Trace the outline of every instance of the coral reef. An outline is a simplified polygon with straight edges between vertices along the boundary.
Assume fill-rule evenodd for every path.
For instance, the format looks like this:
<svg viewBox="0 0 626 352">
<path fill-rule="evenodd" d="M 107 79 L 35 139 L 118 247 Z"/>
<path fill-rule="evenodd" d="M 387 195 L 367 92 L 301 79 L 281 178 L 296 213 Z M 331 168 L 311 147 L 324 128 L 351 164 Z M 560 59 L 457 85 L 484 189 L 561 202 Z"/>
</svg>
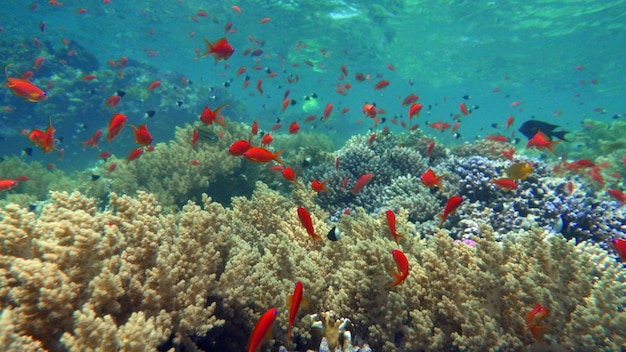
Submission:
<svg viewBox="0 0 626 352">
<path fill-rule="evenodd" d="M 624 269 L 596 244 L 584 241 L 578 244 L 536 228 L 501 234 L 498 242 L 492 228 L 482 222 L 466 225 L 476 246 L 454 241 L 446 231 L 439 231 L 431 238 L 421 238 L 403 212 L 397 218 L 398 232 L 405 235 L 398 246 L 409 258 L 409 276 L 403 284 L 390 290 L 383 289 L 394 266 L 390 253 L 396 246 L 386 231 L 386 221 L 359 208 L 351 215 L 342 216 L 338 225 L 343 233 L 341 241 L 314 244 L 296 215 L 297 205 L 308 208 L 316 231 L 322 235 L 329 229 L 324 220 L 329 215 L 315 205 L 313 191 L 294 190 L 297 203 L 257 182 L 251 198 L 235 197 L 229 209 L 204 196 L 201 206 L 190 202 L 178 213 L 166 215 L 154 197 L 140 191 L 135 197 L 112 195 L 102 211 L 95 200 L 82 195 L 52 192 L 39 214 L 12 204 L 2 210 L 0 228 L 3 242 L 0 265 L 2 323 L 8 328 L 1 334 L 11 347 L 54 350 L 100 348 L 107 350 L 140 350 L 162 346 L 184 346 L 203 349 L 239 350 L 260 314 L 269 307 L 280 307 L 272 345 L 284 344 L 289 310 L 282 305 L 295 280 L 302 281 L 312 309 L 300 313 L 293 330 L 292 342 L 299 349 L 313 342 L 306 313 L 331 311 L 350 320 L 349 329 L 352 340 L 366 341 L 376 350 L 518 350 L 534 343 L 524 323 L 524 314 L 539 302 L 550 310 L 544 323 L 552 328 L 543 335 L 542 342 L 568 350 L 592 348 L 617 349 L 626 342 L 622 327 L 626 324 L 625 297 L 617 293 L 626 289 Z M 603 326 L 602 334 L 594 333 L 595 326 Z M 236 341 L 234 331 L 245 331 Z"/>
</svg>

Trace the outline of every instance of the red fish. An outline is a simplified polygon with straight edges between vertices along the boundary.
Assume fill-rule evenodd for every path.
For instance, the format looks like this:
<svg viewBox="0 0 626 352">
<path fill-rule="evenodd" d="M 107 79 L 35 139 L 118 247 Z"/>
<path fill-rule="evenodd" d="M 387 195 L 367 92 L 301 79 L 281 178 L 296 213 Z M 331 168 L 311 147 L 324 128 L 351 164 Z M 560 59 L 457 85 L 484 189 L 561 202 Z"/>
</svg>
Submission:
<svg viewBox="0 0 626 352">
<path fill-rule="evenodd" d="M 85 81 L 89 81 L 93 80 L 97 78 L 96 75 L 90 74 L 88 75 L 86 75 L 81 78 L 81 80 Z"/>
<path fill-rule="evenodd" d="M 246 140 L 240 140 L 236 141 L 230 146 L 229 151 L 230 155 L 240 156 L 242 155 L 252 147 L 250 143 L 250 139 Z"/>
<path fill-rule="evenodd" d="M 365 116 L 368 117 L 372 118 L 376 118 L 377 113 L 376 108 L 376 106 L 372 104 L 366 103 L 363 107 L 362 109 Z"/>
<path fill-rule="evenodd" d="M 326 121 L 331 114 L 332 113 L 333 105 L 332 103 L 328 103 L 324 111 L 324 113 L 321 120 L 324 121 Z"/>
<path fill-rule="evenodd" d="M 206 45 L 207 45 L 207 49 L 205 53 L 201 55 L 202 57 L 210 55 L 215 55 L 215 62 L 222 60 L 226 60 L 233 55 L 234 51 L 233 47 L 229 43 L 226 38 L 222 38 L 217 41 L 213 44 L 209 42 L 206 38 L 203 38 Z"/>
<path fill-rule="evenodd" d="M 614 238 L 616 239 L 611 240 L 611 244 L 615 250 L 622 261 L 622 262 L 626 262 L 626 240 L 622 239 L 620 239 Z"/>
<path fill-rule="evenodd" d="M 313 243 L 315 245 L 317 240 L 323 240 L 320 236 L 315 233 L 310 215 L 306 209 L 300 206 L 297 210 L 298 215 L 302 225 L 304 226 L 310 236 L 312 237 Z"/>
<path fill-rule="evenodd" d="M 254 352 L 260 349 L 260 345 L 270 330 L 277 316 L 277 308 L 271 308 L 265 313 L 261 316 L 259 320 L 255 326 L 251 335 L 249 339 L 247 347 L 249 352 Z"/>
<path fill-rule="evenodd" d="M 381 80 L 375 85 L 374 89 L 376 90 L 380 90 L 385 88 L 391 83 L 387 80 Z"/>
<path fill-rule="evenodd" d="M 291 334 L 291 330 L 293 326 L 294 321 L 301 303 L 303 303 L 303 287 L 302 283 L 298 281 L 295 286 L 294 291 L 292 295 L 287 297 L 287 306 L 289 306 L 289 319 L 287 335 L 287 345 L 289 345 Z"/>
<path fill-rule="evenodd" d="M 442 215 L 440 215 L 441 219 L 439 226 L 440 228 L 446 220 L 448 216 L 453 214 L 461 204 L 463 200 L 464 199 L 460 196 L 451 196 L 447 202 Z"/>
<path fill-rule="evenodd" d="M 460 103 L 459 107 L 462 114 L 466 116 L 469 115 L 469 112 L 465 104 L 465 103 L 461 102 L 463 103 Z"/>
<path fill-rule="evenodd" d="M 56 131 L 52 125 L 51 118 L 49 118 L 49 125 L 47 129 L 43 135 L 40 140 L 40 146 L 42 150 L 45 154 L 49 153 L 53 150 L 55 149 L 54 142 L 55 144 L 54 132 Z"/>
<path fill-rule="evenodd" d="M 1 180 L 0 181 L 0 191 L 7 191 L 12 189 L 18 186 L 18 182 L 14 180 L 8 179 L 3 179 Z"/>
<path fill-rule="evenodd" d="M 510 150 L 503 150 L 502 153 L 506 158 L 512 162 L 514 159 L 515 149 L 513 148 L 508 149 Z"/>
<path fill-rule="evenodd" d="M 211 125 L 215 123 L 225 128 L 227 127 L 224 122 L 224 120 L 220 113 L 222 109 L 228 106 L 228 104 L 223 104 L 214 110 L 211 110 L 207 105 L 200 116 L 200 120 L 206 125 Z"/>
<path fill-rule="evenodd" d="M 102 159 L 106 159 L 112 156 L 111 152 L 105 151 L 102 152 L 98 154 L 98 158 Z"/>
<path fill-rule="evenodd" d="M 428 169 L 421 177 L 421 181 L 426 187 L 431 188 L 435 186 L 442 190 L 441 181 L 446 175 L 445 174 L 438 177 L 437 177 L 432 169 Z"/>
<path fill-rule="evenodd" d="M 537 150 L 541 151 L 545 149 L 549 150 L 554 156 L 555 154 L 553 147 L 557 144 L 563 141 L 561 140 L 551 141 L 549 137 L 539 130 L 532 138 L 528 140 L 526 147 L 527 149 L 534 146 Z"/>
<path fill-rule="evenodd" d="M 613 198 L 619 202 L 623 204 L 625 204 L 626 202 L 626 194 L 618 190 L 614 189 L 611 189 L 607 190 L 607 194 L 608 194 Z"/>
<path fill-rule="evenodd" d="M 323 192 L 330 193 L 326 186 L 326 184 L 328 181 L 328 179 L 323 180 L 325 181 L 320 182 L 316 179 L 313 179 L 311 183 L 311 187 L 316 193 Z"/>
<path fill-rule="evenodd" d="M 252 135 L 257 135 L 258 131 L 258 122 L 255 120 L 252 125 L 251 130 Z"/>
<path fill-rule="evenodd" d="M 127 164 L 128 163 L 131 161 L 138 159 L 143 153 L 143 148 L 139 147 L 134 149 L 129 153 L 129 154 L 126 160 Z"/>
<path fill-rule="evenodd" d="M 433 150 L 435 146 L 435 142 L 433 140 L 428 146 L 426 151 L 426 155 L 429 159 L 430 158 Z"/>
<path fill-rule="evenodd" d="M 110 121 L 108 129 L 107 141 L 110 142 L 117 136 L 126 124 L 128 119 L 127 119 L 126 115 L 120 114 L 118 113 L 113 116 Z"/>
<path fill-rule="evenodd" d="M 109 166 L 108 171 L 109 174 L 116 169 L 117 165 L 116 163 L 113 163 Z"/>
<path fill-rule="evenodd" d="M 146 146 L 152 143 L 153 139 L 145 124 L 140 125 L 139 127 L 129 124 L 129 125 L 133 130 L 136 143 L 143 146 Z"/>
<path fill-rule="evenodd" d="M 281 112 L 284 112 L 289 105 L 291 101 L 291 99 L 289 98 L 284 98 L 284 100 L 282 106 Z"/>
<path fill-rule="evenodd" d="M 387 210 L 386 213 L 386 218 L 389 226 L 390 232 L 394 239 L 397 245 L 399 245 L 399 238 L 402 238 L 403 236 L 397 233 L 396 228 L 396 220 L 394 212 L 391 210 Z"/>
<path fill-rule="evenodd" d="M 151 83 L 150 84 L 147 89 L 149 90 L 147 91 L 151 91 L 161 86 L 161 81 L 158 81 L 158 80 Z"/>
<path fill-rule="evenodd" d="M 273 137 L 269 134 L 271 133 L 266 133 L 263 137 L 261 141 L 261 145 L 266 146 L 270 145 L 273 140 Z"/>
<path fill-rule="evenodd" d="M 404 99 L 402 102 L 402 106 L 405 106 L 410 105 L 416 102 L 420 97 L 417 95 L 415 94 L 411 94 L 404 98 Z"/>
<path fill-rule="evenodd" d="M 491 141 L 502 142 L 504 143 L 508 142 L 508 138 L 506 136 L 500 135 L 487 135 L 486 139 Z"/>
<path fill-rule="evenodd" d="M 282 160 L 279 159 L 280 154 L 282 154 L 283 150 L 279 150 L 278 152 L 274 153 L 264 148 L 260 147 L 253 147 L 246 151 L 243 155 L 246 159 L 253 162 L 264 163 L 272 161 L 282 164 Z"/>
<path fill-rule="evenodd" d="M 492 180 L 491 183 L 495 184 L 497 187 L 506 191 L 519 188 L 518 187 L 518 186 L 515 182 L 515 180 L 508 178 L 499 178 L 501 179 Z"/>
<path fill-rule="evenodd" d="M 537 304 L 531 311 L 526 314 L 525 319 L 526 325 L 535 339 L 535 340 L 540 341 L 541 336 L 540 334 L 542 330 L 547 329 L 547 327 L 539 325 L 542 320 L 548 315 L 548 311 L 543 305 Z"/>
<path fill-rule="evenodd" d="M 509 116 L 506 122 L 506 126 L 505 124 L 507 131 L 513 123 L 514 122 L 514 118 L 511 114 L 511 116 Z"/>
<path fill-rule="evenodd" d="M 102 130 L 100 129 L 96 131 L 92 137 L 91 137 L 86 141 L 82 143 L 84 147 L 88 147 L 88 146 L 96 148 L 98 148 L 98 144 L 100 140 L 102 134 Z"/>
<path fill-rule="evenodd" d="M 289 134 L 297 134 L 300 128 L 300 127 L 296 121 L 295 121 L 291 123 L 289 127 Z"/>
<path fill-rule="evenodd" d="M 287 180 L 296 184 L 299 185 L 299 183 L 296 178 L 297 171 L 295 171 L 290 167 L 285 167 L 281 172 L 282 176 Z"/>
<path fill-rule="evenodd" d="M 418 103 L 414 103 L 410 106 L 408 115 L 409 119 L 413 118 L 414 116 L 419 117 L 419 114 L 423 106 L 421 106 L 423 105 Z"/>
<path fill-rule="evenodd" d="M 192 139 L 190 141 L 192 148 L 194 148 L 199 139 L 199 135 L 197 129 L 194 128 L 193 132 L 192 133 Z"/>
<path fill-rule="evenodd" d="M 262 87 L 263 80 L 261 79 L 260 78 L 257 82 L 256 87 L 258 92 L 262 95 L 264 94 Z"/>
<path fill-rule="evenodd" d="M 360 191 L 370 182 L 373 177 L 373 174 L 369 173 L 365 174 L 358 179 L 354 187 L 351 191 L 355 195 Z"/>
<path fill-rule="evenodd" d="M 6 87 L 10 89 L 15 95 L 29 102 L 38 102 L 46 100 L 48 97 L 46 93 L 41 89 L 31 82 L 25 79 L 21 78 L 8 77 L 7 73 L 8 65 L 5 69 L 5 75 L 7 79 Z"/>
<path fill-rule="evenodd" d="M 394 281 L 384 287 L 388 289 L 392 288 L 402 283 L 408 276 L 408 260 L 403 252 L 397 249 L 392 251 L 392 255 L 397 267 L 397 272 L 393 274 Z"/>
</svg>

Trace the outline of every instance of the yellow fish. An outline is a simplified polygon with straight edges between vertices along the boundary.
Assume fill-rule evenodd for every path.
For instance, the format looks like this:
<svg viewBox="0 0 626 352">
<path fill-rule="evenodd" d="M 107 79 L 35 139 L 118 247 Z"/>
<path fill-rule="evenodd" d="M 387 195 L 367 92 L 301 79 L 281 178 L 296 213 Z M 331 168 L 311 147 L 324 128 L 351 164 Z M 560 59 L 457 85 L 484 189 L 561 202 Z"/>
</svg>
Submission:
<svg viewBox="0 0 626 352">
<path fill-rule="evenodd" d="M 525 180 L 532 172 L 533 163 L 520 162 L 512 165 L 508 168 L 506 172 L 509 177 L 514 180 Z"/>
</svg>

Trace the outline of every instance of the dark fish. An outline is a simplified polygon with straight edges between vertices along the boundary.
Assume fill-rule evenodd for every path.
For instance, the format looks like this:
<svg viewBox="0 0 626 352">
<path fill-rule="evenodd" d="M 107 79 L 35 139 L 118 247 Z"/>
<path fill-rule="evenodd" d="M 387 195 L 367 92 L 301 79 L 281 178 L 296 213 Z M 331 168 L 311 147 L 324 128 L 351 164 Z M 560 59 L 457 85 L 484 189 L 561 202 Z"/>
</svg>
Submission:
<svg viewBox="0 0 626 352">
<path fill-rule="evenodd" d="M 213 143 L 217 142 L 219 139 L 219 137 L 215 131 L 210 127 L 205 125 L 201 125 L 201 126 L 196 127 L 198 134 L 199 139 L 206 142 Z"/>
<path fill-rule="evenodd" d="M 465 100 L 467 100 L 471 99 L 471 96 L 470 95 L 464 95 L 461 97 Z"/>
<path fill-rule="evenodd" d="M 500 126 L 496 123 L 493 123 L 489 125 L 493 128 L 497 128 Z"/>
<path fill-rule="evenodd" d="M 152 110 L 150 110 L 146 112 L 144 116 L 145 118 L 149 118 L 153 117 L 156 113 L 156 111 Z"/>
<path fill-rule="evenodd" d="M 337 228 L 336 226 L 333 226 L 331 230 L 328 232 L 327 237 L 328 239 L 332 241 L 336 241 L 340 239 L 340 232 Z"/>
<path fill-rule="evenodd" d="M 181 107 L 183 105 L 183 101 L 179 100 L 178 99 L 176 103 L 178 107 Z"/>
<path fill-rule="evenodd" d="M 312 94 L 311 92 L 311 97 L 315 99 L 319 98 L 318 97 L 318 95 L 317 94 L 313 92 Z"/>
<path fill-rule="evenodd" d="M 34 150 L 30 147 L 29 147 L 22 149 L 22 156 L 32 156 L 32 151 Z"/>
<path fill-rule="evenodd" d="M 117 90 L 116 93 L 117 96 L 124 97 L 126 93 L 125 92 L 121 90 Z"/>
<path fill-rule="evenodd" d="M 92 181 L 95 181 L 99 179 L 100 177 L 101 176 L 92 174 L 91 177 Z"/>
<path fill-rule="evenodd" d="M 540 131 L 550 138 L 550 140 L 557 138 L 564 141 L 567 141 L 564 136 L 566 134 L 570 132 L 564 130 L 560 131 L 553 131 L 556 129 L 560 127 L 560 126 L 536 120 L 529 120 L 524 122 L 519 129 L 520 132 L 529 139 L 530 139 Z"/>
<path fill-rule="evenodd" d="M 290 104 L 293 106 L 297 104 L 297 101 L 295 99 L 291 99 Z"/>
<path fill-rule="evenodd" d="M 225 88 L 229 88 L 230 86 L 230 82 L 226 81 L 223 83 L 223 85 Z"/>
<path fill-rule="evenodd" d="M 453 136 L 455 139 L 459 139 L 461 138 L 461 134 L 457 132 L 455 132 Z"/>
</svg>

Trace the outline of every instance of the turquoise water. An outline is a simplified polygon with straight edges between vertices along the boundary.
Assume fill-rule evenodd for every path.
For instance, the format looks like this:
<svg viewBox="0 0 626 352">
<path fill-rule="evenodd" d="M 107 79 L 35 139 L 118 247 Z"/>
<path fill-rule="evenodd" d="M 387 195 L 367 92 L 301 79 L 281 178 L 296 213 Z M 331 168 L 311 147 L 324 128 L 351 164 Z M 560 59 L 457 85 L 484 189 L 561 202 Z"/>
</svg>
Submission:
<svg viewBox="0 0 626 352">
<path fill-rule="evenodd" d="M 242 14 L 233 11 L 231 2 L 212 3 L 187 1 L 84 3 L 64 0 L 62 7 L 42 3 L 6 2 L 0 37 L 6 42 L 34 46 L 32 38 L 49 42 L 53 50 L 67 50 L 61 42 L 63 38 L 79 44 L 98 59 L 100 74 L 115 73 L 106 63 L 124 56 L 153 70 L 147 79 L 178 86 L 183 75 L 197 87 L 217 86 L 232 78 L 230 93 L 245 106 L 243 112 L 229 118 L 249 122 L 259 118 L 262 129 L 269 129 L 280 116 L 284 125 L 307 116 L 302 110 L 302 97 L 313 92 L 318 93 L 321 110 L 328 103 L 335 105 L 332 117 L 322 128 L 328 128 L 338 147 L 353 134 L 366 132 L 372 125 L 361 113 L 362 104 L 372 102 L 387 111 L 386 119 L 406 117 L 407 109 L 398 103 L 411 92 L 420 95 L 420 103 L 431 106 L 429 117 L 423 113 L 418 122 L 427 131 L 426 122 L 441 120 L 451 122 L 464 95 L 471 95 L 466 105 L 480 107 L 461 122 L 459 141 L 449 133 L 441 134 L 441 140 L 448 143 L 470 140 L 505 131 L 489 126 L 497 122 L 501 127 L 512 114 L 518 124 L 533 117 L 558 124 L 569 130 L 579 129 L 582 119 L 591 118 L 608 121 L 615 115 L 623 112 L 625 53 L 624 15 L 626 6 L 622 1 L 543 1 L 519 3 L 501 1 L 433 2 L 389 1 L 377 3 L 365 2 L 238 2 Z M 66 153 L 75 155 L 75 166 L 88 164 L 89 158 L 78 146 L 99 128 L 105 128 L 112 113 L 99 106 L 84 106 L 70 99 L 80 87 L 67 82 L 63 90 L 50 92 L 51 97 L 67 97 L 61 106 L 87 110 L 73 121 L 70 115 L 55 124 Z M 14 154 L 30 144 L 18 131 L 44 125 L 48 117 L 41 112 L 31 113 L 25 103 L 5 92 L 4 104 L 16 108 L 15 112 L 3 114 L 3 154 Z M 202 38 L 214 41 L 224 35 L 224 27 L 230 21 L 235 32 L 227 35 L 236 52 L 228 61 L 215 64 L 210 56 L 198 60 L 195 49 L 205 50 Z M 155 142 L 170 140 L 174 126 L 194 121 L 202 108 L 190 107 L 169 121 L 154 122 Z M 49 51 L 30 51 L 22 56 L 5 49 L 2 60 L 19 72 L 25 71 L 39 54 L 56 61 Z M 122 86 L 115 86 L 114 77 L 99 80 L 94 87 L 102 102 L 116 89 L 127 89 L 144 83 L 127 82 Z M 266 72 L 250 70 L 257 64 L 279 74 L 273 79 L 264 78 L 264 96 L 260 96 L 253 87 Z M 281 115 L 282 96 L 287 88 L 298 103 Z M 110 148 L 124 155 L 132 144 L 132 138 L 122 138 Z M 242 90 L 243 77 L 236 78 L 237 68 L 246 66 L 252 82 L 247 90 Z M 349 82 L 354 86 L 347 96 L 337 95 L 335 84 Z M 257 60 L 241 54 L 248 48 L 260 48 L 264 52 Z M 373 91 L 373 85 L 383 78 L 392 82 L 385 90 Z M 371 75 L 371 82 L 357 83 L 352 77 L 358 72 Z M 122 106 L 141 105 L 141 98 L 127 95 Z M 347 67 L 350 79 L 339 80 L 341 64 Z M 287 84 L 288 74 L 300 76 L 298 84 Z M 263 41 L 263 46 L 251 43 L 248 36 Z M 195 93 L 193 89 L 179 94 L 180 99 Z M 84 129 L 73 127 L 72 122 L 86 124 Z M 522 105 L 512 108 L 510 103 L 521 100 Z M 342 108 L 349 108 L 349 114 L 338 114 Z M 306 66 L 307 59 L 321 68 Z M 198 16 L 198 10 L 206 11 L 208 17 Z M 272 19 L 267 23 L 259 23 L 264 16 Z M 558 118 L 552 116 L 555 111 L 563 112 Z M 87 12 L 77 14 L 81 5 Z M 393 130 L 402 130 L 386 121 Z M 68 157 L 62 164 L 72 164 Z M 45 30 L 38 28 L 44 20 Z M 51 80 L 67 79 L 53 76 Z"/>
</svg>

